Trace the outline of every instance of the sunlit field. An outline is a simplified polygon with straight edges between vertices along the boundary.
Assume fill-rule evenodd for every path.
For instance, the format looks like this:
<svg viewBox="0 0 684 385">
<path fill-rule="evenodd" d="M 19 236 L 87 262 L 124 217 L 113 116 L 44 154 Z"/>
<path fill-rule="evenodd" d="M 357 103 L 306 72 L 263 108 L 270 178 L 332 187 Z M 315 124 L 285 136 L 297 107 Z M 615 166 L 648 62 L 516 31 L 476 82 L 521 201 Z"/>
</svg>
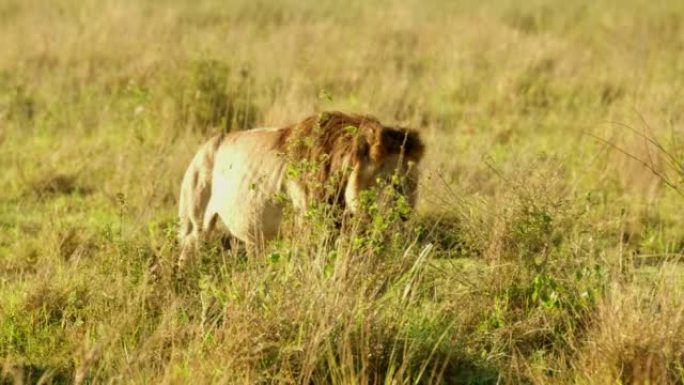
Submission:
<svg viewBox="0 0 684 385">
<path fill-rule="evenodd" d="M 684 380 L 684 1 L 405 0 L 401 1 L 227 0 L 0 0 L 0 383 L 267 384 L 682 384 Z M 418 129 L 426 145 L 418 205 L 407 223 L 370 205 L 363 224 L 341 232 L 314 209 L 300 227 L 287 222 L 280 238 L 256 254 L 239 247 L 224 249 L 219 240 L 207 243 L 187 270 L 174 269 L 180 250 L 176 239 L 179 184 L 198 145 L 215 133 L 265 126 L 283 126 L 328 109 L 369 114 L 388 124 Z"/>
</svg>

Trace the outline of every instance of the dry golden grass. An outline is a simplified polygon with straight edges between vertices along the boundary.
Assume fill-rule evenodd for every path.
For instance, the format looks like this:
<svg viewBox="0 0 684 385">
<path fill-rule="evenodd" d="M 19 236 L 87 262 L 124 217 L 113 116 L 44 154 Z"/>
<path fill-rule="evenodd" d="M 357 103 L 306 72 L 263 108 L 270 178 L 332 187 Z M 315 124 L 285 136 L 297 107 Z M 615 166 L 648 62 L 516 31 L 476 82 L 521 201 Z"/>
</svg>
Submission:
<svg viewBox="0 0 684 385">
<path fill-rule="evenodd" d="M 503 1 L 261 1 L 5 0 L 0 3 L 0 293 L 0 383 L 116 383 L 555 384 L 674 384 L 684 382 L 682 301 L 684 101 L 683 96 L 684 3 L 677 1 Z M 290 123 L 324 108 L 375 114 L 381 121 L 418 128 L 428 144 L 417 214 L 410 223 L 396 223 L 388 213 L 373 213 L 367 226 L 333 232 L 326 214 L 313 210 L 305 228 L 285 228 L 285 236 L 260 256 L 208 245 L 196 265 L 180 277 L 174 274 L 177 193 L 182 173 L 198 144 L 213 132 Z"/>
</svg>

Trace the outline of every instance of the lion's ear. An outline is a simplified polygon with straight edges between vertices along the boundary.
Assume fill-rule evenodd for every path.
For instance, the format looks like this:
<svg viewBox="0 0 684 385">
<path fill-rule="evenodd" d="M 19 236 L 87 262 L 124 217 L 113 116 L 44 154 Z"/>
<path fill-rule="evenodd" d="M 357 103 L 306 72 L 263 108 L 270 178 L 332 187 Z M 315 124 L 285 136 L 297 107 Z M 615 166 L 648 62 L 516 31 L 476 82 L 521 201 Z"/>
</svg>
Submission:
<svg viewBox="0 0 684 385">
<path fill-rule="evenodd" d="M 369 156 L 373 161 L 378 162 L 383 159 L 386 155 L 386 145 L 384 142 L 382 132 L 382 126 L 369 129 L 367 135 L 369 143 Z"/>
<path fill-rule="evenodd" d="M 377 162 L 384 158 L 386 154 L 385 146 L 383 142 L 381 129 L 372 125 L 364 125 L 359 128 L 359 132 L 355 139 L 356 157 L 359 161 L 365 161 L 372 160 L 373 162 Z"/>
<path fill-rule="evenodd" d="M 373 161 L 378 162 L 384 158 L 385 154 L 385 150 L 382 143 L 380 142 L 376 142 L 371 146 L 370 151 L 370 157 Z"/>
</svg>

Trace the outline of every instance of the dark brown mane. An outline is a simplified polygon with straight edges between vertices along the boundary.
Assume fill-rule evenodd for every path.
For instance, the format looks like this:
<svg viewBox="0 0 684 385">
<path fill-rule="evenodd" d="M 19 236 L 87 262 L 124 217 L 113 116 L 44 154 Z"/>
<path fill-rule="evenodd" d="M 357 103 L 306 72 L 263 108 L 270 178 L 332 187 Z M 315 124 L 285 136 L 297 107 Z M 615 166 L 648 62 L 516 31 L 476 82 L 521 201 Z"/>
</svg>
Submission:
<svg viewBox="0 0 684 385">
<path fill-rule="evenodd" d="M 366 115 L 350 114 L 334 111 L 329 111 L 310 116 L 300 122 L 285 128 L 278 142 L 278 150 L 290 158 L 293 163 L 301 162 L 315 165 L 315 172 L 306 172 L 302 177 L 321 186 L 328 185 L 332 182 L 331 178 L 336 177 L 336 201 L 340 200 L 340 189 L 345 183 L 350 167 L 360 162 L 369 161 L 377 162 L 390 155 L 402 155 L 408 160 L 416 162 L 422 158 L 424 146 L 416 131 L 400 128 L 385 127 L 374 117 Z M 327 194 L 324 190 L 314 195 Z M 345 165 L 345 158 L 351 161 Z"/>
<path fill-rule="evenodd" d="M 305 154 L 309 156 L 342 151 L 349 153 L 353 148 L 354 130 L 358 130 L 360 126 L 381 125 L 375 118 L 367 116 L 346 114 L 339 112 L 324 112 L 306 118 L 298 123 L 286 127 L 279 143 L 280 149 L 290 153 L 305 150 L 299 147 L 308 147 L 318 153 Z"/>
</svg>

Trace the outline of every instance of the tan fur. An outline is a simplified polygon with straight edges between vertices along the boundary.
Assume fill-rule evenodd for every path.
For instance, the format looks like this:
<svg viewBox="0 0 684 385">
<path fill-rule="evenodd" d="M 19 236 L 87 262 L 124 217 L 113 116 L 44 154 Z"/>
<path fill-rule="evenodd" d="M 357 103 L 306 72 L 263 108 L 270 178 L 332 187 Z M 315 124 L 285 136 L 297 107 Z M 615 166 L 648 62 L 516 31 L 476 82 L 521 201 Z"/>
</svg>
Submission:
<svg viewBox="0 0 684 385">
<path fill-rule="evenodd" d="M 304 209 L 310 200 L 324 200 L 355 212 L 359 192 L 374 185 L 378 177 L 387 178 L 400 166 L 402 173 L 410 173 L 405 190 L 411 204 L 415 204 L 417 169 L 408 165 L 419 163 L 425 149 L 416 131 L 384 126 L 374 117 L 333 112 L 325 112 L 307 118 L 299 123 L 282 128 L 263 128 L 218 135 L 212 138 L 201 147 L 191 162 L 182 181 L 179 206 L 180 227 L 179 238 L 182 248 L 179 264 L 184 263 L 204 235 L 213 230 L 220 219 L 231 235 L 251 245 L 259 246 L 276 236 L 283 214 L 284 202 L 277 197 L 286 197 L 299 210 Z"/>
</svg>

